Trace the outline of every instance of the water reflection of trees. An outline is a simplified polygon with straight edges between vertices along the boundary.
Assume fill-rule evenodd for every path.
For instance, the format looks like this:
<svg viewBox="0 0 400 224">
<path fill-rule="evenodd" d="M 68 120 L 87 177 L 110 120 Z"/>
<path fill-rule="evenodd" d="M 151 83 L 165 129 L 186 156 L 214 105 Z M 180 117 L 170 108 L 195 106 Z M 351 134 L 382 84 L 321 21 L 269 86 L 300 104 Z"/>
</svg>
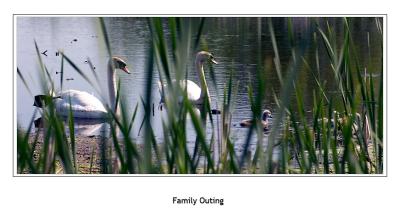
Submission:
<svg viewBox="0 0 400 224">
<path fill-rule="evenodd" d="M 267 18 L 258 19 L 253 17 L 235 18 L 210 18 L 207 22 L 205 32 L 205 38 L 209 47 L 216 51 L 216 55 L 227 58 L 226 73 L 232 67 L 234 78 L 240 84 L 238 96 L 247 97 L 247 85 L 256 83 L 256 76 L 257 66 L 263 66 L 263 71 L 266 77 L 267 96 L 267 101 L 272 102 L 272 89 L 279 95 L 280 92 L 276 70 L 273 63 L 274 57 L 268 25 Z M 363 67 L 370 64 L 369 72 L 379 73 L 382 65 L 381 38 L 376 27 L 375 18 L 369 17 L 357 17 L 353 18 L 348 18 L 351 34 L 351 38 L 354 43 L 356 53 L 359 64 Z M 339 17 L 323 18 L 313 18 L 295 17 L 290 19 L 292 23 L 294 42 L 300 42 L 301 39 L 308 39 L 313 43 L 314 33 L 318 32 L 318 27 L 326 32 L 329 27 L 334 33 L 337 39 L 336 46 L 339 51 L 342 44 L 343 37 L 345 34 L 344 23 L 344 19 Z M 331 67 L 330 61 L 326 52 L 325 47 L 319 36 L 316 34 L 318 45 L 311 44 L 303 57 L 310 63 L 311 68 L 316 69 L 316 63 L 315 54 L 318 49 L 321 80 L 326 82 L 326 90 L 334 96 L 338 90 Z M 291 43 L 288 33 L 288 18 L 278 17 L 272 19 L 275 34 L 281 63 L 284 74 L 285 69 L 292 60 L 291 51 Z M 312 102 L 312 90 L 316 88 L 316 84 L 313 77 L 304 67 L 299 71 L 298 80 L 298 85 L 304 89 L 304 97 L 306 106 L 310 106 Z M 257 64 L 257 52 L 259 51 L 257 43 L 257 21 L 260 21 L 261 33 L 261 54 L 264 62 L 260 65 Z M 222 80 L 227 78 L 227 74 L 224 76 L 216 77 Z M 372 58 L 372 63 L 369 63 L 369 58 Z"/>
</svg>

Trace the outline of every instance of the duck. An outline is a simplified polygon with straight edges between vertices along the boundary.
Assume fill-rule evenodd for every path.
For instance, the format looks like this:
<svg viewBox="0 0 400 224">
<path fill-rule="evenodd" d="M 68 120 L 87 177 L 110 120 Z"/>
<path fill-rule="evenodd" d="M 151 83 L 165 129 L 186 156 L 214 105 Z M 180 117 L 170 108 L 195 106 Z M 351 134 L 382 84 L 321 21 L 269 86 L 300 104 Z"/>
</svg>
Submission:
<svg viewBox="0 0 400 224">
<path fill-rule="evenodd" d="M 54 96 L 42 95 L 36 95 L 34 98 L 34 102 L 33 106 L 40 108 L 42 108 L 52 102 L 54 104 L 57 114 L 65 117 L 69 116 L 69 112 L 71 107 L 73 117 L 77 118 L 94 119 L 107 118 L 107 110 L 102 101 L 96 97 L 89 93 L 84 91 L 76 90 L 71 89 L 71 90 L 62 91 Z M 117 111 L 116 98 L 116 70 L 119 69 L 123 71 L 128 74 L 132 74 L 129 70 L 125 61 L 118 57 L 113 57 L 109 60 L 108 73 L 108 90 L 109 94 L 110 106 L 115 112 Z"/>
<path fill-rule="evenodd" d="M 266 109 L 268 110 L 264 110 L 262 114 L 261 125 L 264 129 L 268 129 L 269 123 L 269 121 L 268 120 L 272 118 L 272 114 L 270 110 Z M 245 119 L 240 122 L 240 126 L 243 127 L 249 127 L 253 125 L 254 121 L 254 119 Z"/>
<path fill-rule="evenodd" d="M 361 114 L 357 112 L 354 114 L 355 118 L 351 118 L 354 116 L 351 114 L 349 116 L 345 116 L 339 117 L 340 114 L 338 112 L 334 111 L 334 116 L 338 116 L 337 117 L 338 130 L 343 131 L 342 129 L 344 125 L 345 125 L 352 119 L 352 120 L 353 122 L 351 125 L 353 137 L 357 137 L 359 131 L 361 131 L 363 131 L 361 133 L 366 142 L 367 141 L 371 138 L 370 127 L 368 119 L 366 115 L 362 116 L 361 115 Z M 335 120 L 332 118 L 330 119 L 330 123 L 328 118 L 325 117 L 321 119 L 318 119 L 319 122 L 323 122 L 326 125 L 331 124 L 330 128 L 336 128 Z M 360 126 L 361 126 L 361 130 L 360 130 Z"/>
<path fill-rule="evenodd" d="M 206 51 L 201 51 L 196 54 L 195 63 L 196 73 L 200 82 L 200 86 L 194 82 L 190 80 L 185 79 L 180 81 L 180 85 L 182 89 L 187 89 L 187 94 L 188 100 L 192 103 L 196 105 L 200 105 L 204 104 L 205 100 L 210 100 L 210 96 L 208 88 L 205 77 L 204 69 L 203 67 L 205 62 L 210 62 L 214 64 L 218 64 L 213 55 L 213 54 Z M 159 90 L 161 97 L 160 106 L 165 102 L 165 96 L 169 94 L 166 90 L 167 85 L 163 85 L 160 81 L 158 84 Z M 178 100 L 181 102 L 183 98 L 182 97 Z M 177 82 L 174 79 L 173 82 Z"/>
</svg>

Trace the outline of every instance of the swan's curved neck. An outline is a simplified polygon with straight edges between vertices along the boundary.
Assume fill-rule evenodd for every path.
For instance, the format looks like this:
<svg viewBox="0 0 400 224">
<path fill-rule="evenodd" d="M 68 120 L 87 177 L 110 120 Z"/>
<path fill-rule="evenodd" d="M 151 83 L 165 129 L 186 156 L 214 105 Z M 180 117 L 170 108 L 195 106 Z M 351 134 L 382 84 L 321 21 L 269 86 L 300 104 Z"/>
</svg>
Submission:
<svg viewBox="0 0 400 224">
<path fill-rule="evenodd" d="M 209 97 L 210 97 L 208 88 L 205 77 L 203 66 L 203 62 L 202 62 L 198 59 L 196 59 L 196 70 L 198 77 L 200 81 L 201 93 L 200 97 L 198 101 L 201 103 L 203 103 L 205 99 L 209 99 Z"/>
<path fill-rule="evenodd" d="M 108 70 L 108 87 L 109 93 L 110 107 L 115 113 L 117 108 L 115 104 L 116 98 L 116 71 L 112 63 L 112 58 L 109 63 Z"/>
</svg>

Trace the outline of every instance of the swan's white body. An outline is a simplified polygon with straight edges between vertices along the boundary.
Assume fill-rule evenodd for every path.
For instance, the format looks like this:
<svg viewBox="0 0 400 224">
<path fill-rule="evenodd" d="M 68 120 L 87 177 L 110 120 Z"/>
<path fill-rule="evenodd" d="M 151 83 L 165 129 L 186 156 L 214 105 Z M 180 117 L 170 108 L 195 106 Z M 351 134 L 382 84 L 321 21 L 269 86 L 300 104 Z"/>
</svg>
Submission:
<svg viewBox="0 0 400 224">
<path fill-rule="evenodd" d="M 70 106 L 74 117 L 79 118 L 85 118 L 96 119 L 105 118 L 107 115 L 107 111 L 103 104 L 99 99 L 92 95 L 88 93 L 83 91 L 73 90 L 68 90 L 58 94 L 59 98 L 54 98 L 54 104 L 56 108 L 57 113 L 62 116 L 69 116 Z"/>
<path fill-rule="evenodd" d="M 180 85 L 182 89 L 187 91 L 187 96 L 189 101 L 194 104 L 203 104 L 206 97 L 210 97 L 205 77 L 203 66 L 204 62 L 208 60 L 215 64 L 218 64 L 210 53 L 204 51 L 200 51 L 202 52 L 197 53 L 195 62 L 196 70 L 197 75 L 200 81 L 200 86 L 194 82 L 190 80 L 181 80 Z M 168 96 L 167 85 L 162 85 L 159 81 L 159 89 L 161 97 L 161 103 L 163 103 L 165 99 L 164 99 L 167 94 Z M 182 102 L 182 97 L 179 97 L 179 102 Z M 174 83 L 177 81 L 173 80 L 172 82 Z"/>
<path fill-rule="evenodd" d="M 186 89 L 187 87 L 187 96 L 189 100 L 190 101 L 194 103 L 195 102 L 199 102 L 201 97 L 201 93 L 202 91 L 200 87 L 197 84 L 190 80 L 180 81 L 180 85 L 182 89 Z"/>
<path fill-rule="evenodd" d="M 184 90 L 187 88 L 187 96 L 189 101 L 195 104 L 200 104 L 204 101 L 201 100 L 201 94 L 202 90 L 201 89 L 197 84 L 190 80 L 181 80 L 180 83 L 181 88 Z M 159 88 L 162 99 L 161 101 L 164 102 L 164 94 L 168 96 L 167 85 L 161 86 L 161 84 L 159 81 Z M 183 98 L 181 95 L 179 98 L 179 102 L 182 102 Z M 177 81 L 175 80 L 171 81 L 174 83 Z M 161 92 L 164 91 L 164 93 Z"/>
<path fill-rule="evenodd" d="M 81 118 L 98 119 L 107 117 L 107 110 L 102 101 L 97 98 L 91 94 L 84 91 L 74 90 L 67 90 L 57 94 L 56 96 L 51 96 L 53 102 L 55 106 L 57 113 L 62 116 L 69 116 L 70 108 L 72 112 L 74 118 Z M 130 74 L 129 70 L 127 69 L 126 64 L 123 60 L 117 57 L 110 58 L 108 69 L 108 87 L 110 102 L 109 108 L 117 110 L 115 103 L 115 83 L 116 69 L 120 69 Z M 34 106 L 42 107 L 44 102 L 36 102 L 36 96 Z M 39 101 L 43 101 L 39 97 Z"/>
</svg>

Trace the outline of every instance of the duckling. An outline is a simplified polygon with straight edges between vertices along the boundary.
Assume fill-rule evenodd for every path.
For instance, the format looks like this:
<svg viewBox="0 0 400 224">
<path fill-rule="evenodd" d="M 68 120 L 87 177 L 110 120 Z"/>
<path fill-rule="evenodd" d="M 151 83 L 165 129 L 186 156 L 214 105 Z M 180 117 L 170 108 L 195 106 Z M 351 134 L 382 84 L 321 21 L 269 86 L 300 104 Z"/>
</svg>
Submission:
<svg viewBox="0 0 400 224">
<path fill-rule="evenodd" d="M 363 117 L 359 113 L 355 113 L 355 118 L 353 119 L 352 128 L 352 134 L 353 136 L 357 136 L 357 132 L 362 131 L 362 135 L 363 135 L 365 140 L 369 140 L 371 137 L 370 129 L 368 119 L 365 114 Z M 342 131 L 343 126 L 349 122 L 352 116 L 351 114 L 348 116 L 337 117 L 338 130 Z M 319 119 L 319 122 L 323 122 L 325 125 L 329 124 L 329 119 L 324 117 L 325 118 Z M 330 124 L 331 122 L 331 128 L 335 128 L 336 124 L 335 125 L 335 121 L 332 117 Z M 338 112 L 334 111 L 334 116 L 338 116 L 335 114 L 339 114 Z M 361 130 L 360 129 L 361 126 Z"/>
<path fill-rule="evenodd" d="M 348 116 L 344 116 L 346 115 L 341 116 L 339 112 L 335 111 L 333 111 L 333 117 L 336 117 L 337 119 L 337 123 L 335 123 L 335 119 L 333 118 L 329 119 L 325 117 L 318 119 L 318 122 L 321 124 L 325 124 L 326 126 L 330 124 L 330 127 L 335 129 L 337 124 L 340 131 L 341 127 L 348 122 L 352 116 L 351 114 Z M 352 131 L 354 135 L 358 130 L 358 125 L 356 124 L 359 124 L 361 120 L 361 116 L 359 113 L 355 113 L 355 117 L 356 117 L 353 121 L 352 127 Z"/>
<path fill-rule="evenodd" d="M 264 110 L 262 116 L 261 124 L 264 129 L 268 129 L 268 125 L 269 125 L 268 119 L 272 118 L 272 114 L 270 110 Z M 243 127 L 249 127 L 253 124 L 254 120 L 255 119 L 245 119 L 240 122 L 240 126 Z"/>
<path fill-rule="evenodd" d="M 361 135 L 364 137 L 365 141 L 367 141 L 371 139 L 370 127 L 368 119 L 366 115 L 361 116 L 360 113 L 355 113 L 355 119 L 352 121 L 354 122 L 352 125 L 352 132 L 353 136 L 357 136 L 357 134 L 360 130 L 361 131 Z M 342 117 L 344 118 L 339 118 L 338 121 L 341 125 L 344 125 L 347 121 L 348 123 L 348 118 L 346 117 Z"/>
<path fill-rule="evenodd" d="M 324 125 L 326 126 L 330 124 L 331 129 L 332 128 L 335 128 L 335 121 L 334 117 L 340 117 L 339 116 L 339 112 L 335 111 L 333 111 L 333 117 L 330 119 L 326 117 L 320 118 L 318 120 L 319 125 L 325 124 Z M 342 122 L 341 119 L 342 118 L 338 118 L 338 122 Z"/>
</svg>

